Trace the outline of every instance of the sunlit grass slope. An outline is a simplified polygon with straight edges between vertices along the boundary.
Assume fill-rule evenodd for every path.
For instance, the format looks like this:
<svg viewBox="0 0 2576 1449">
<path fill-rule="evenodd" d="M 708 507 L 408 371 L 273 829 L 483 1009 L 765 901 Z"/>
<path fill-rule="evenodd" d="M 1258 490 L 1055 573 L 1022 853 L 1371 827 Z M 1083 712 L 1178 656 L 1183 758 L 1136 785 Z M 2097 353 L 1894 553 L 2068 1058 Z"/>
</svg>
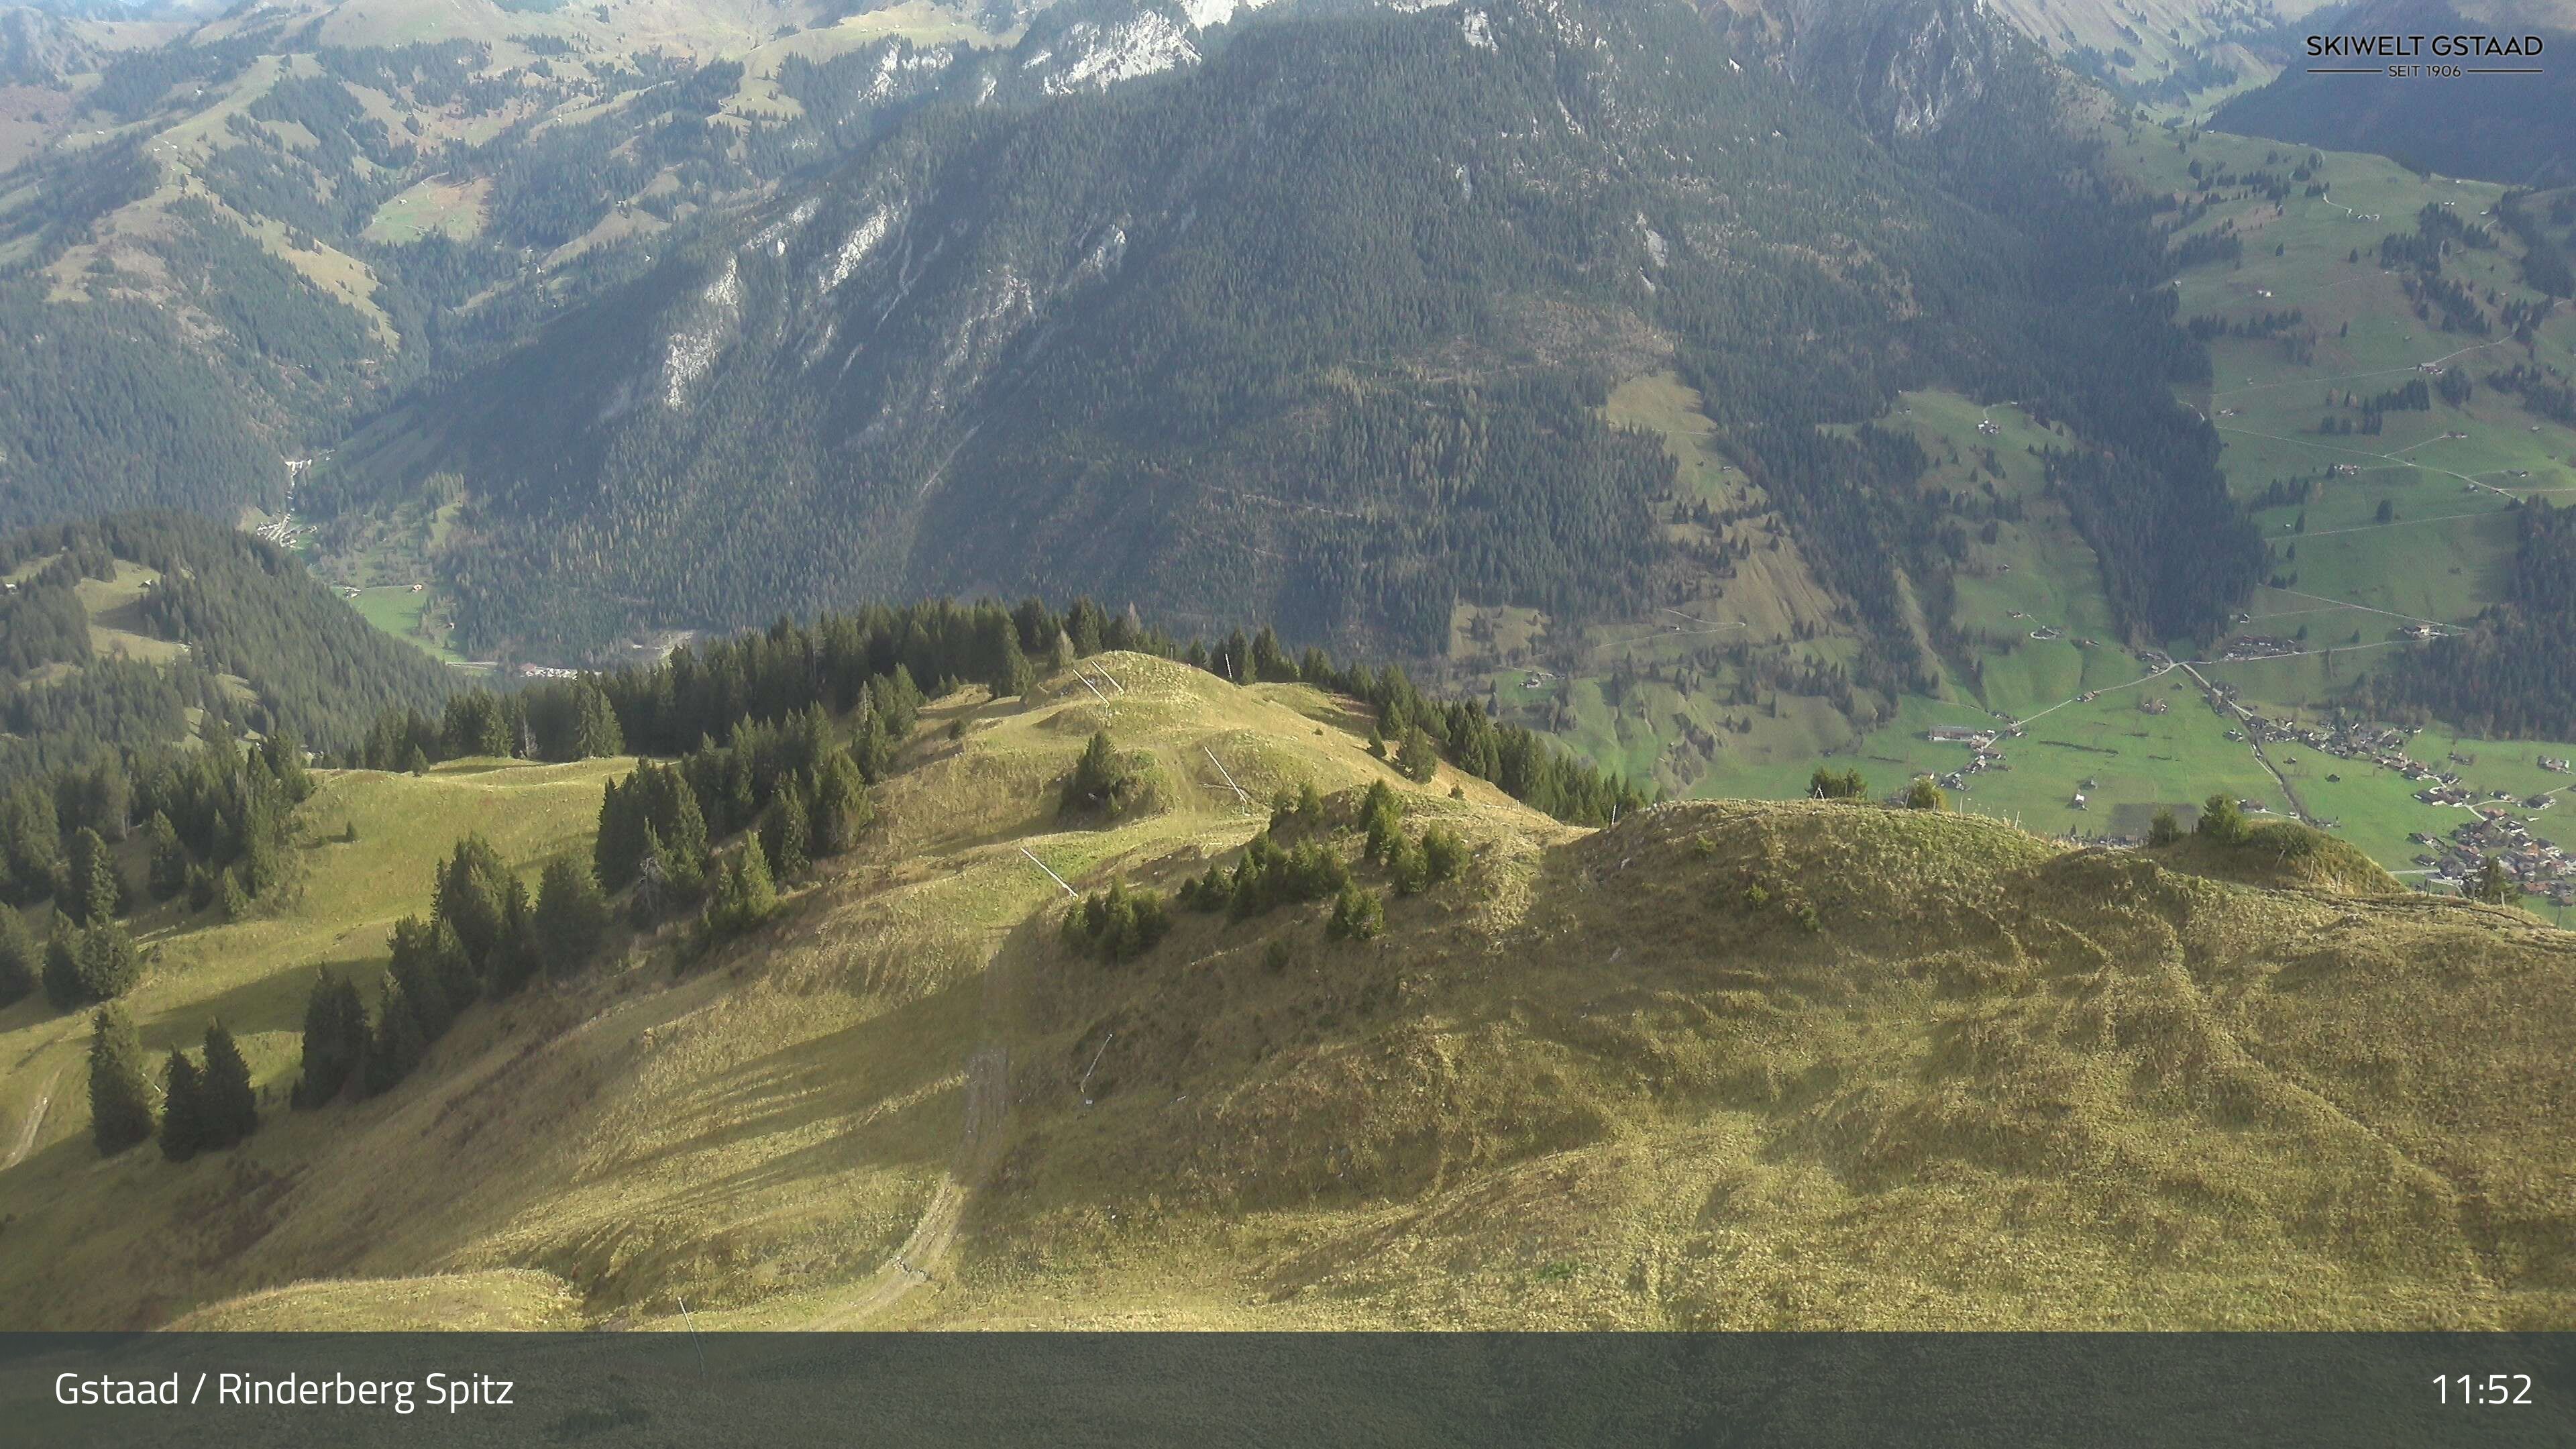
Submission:
<svg viewBox="0 0 2576 1449">
<path fill-rule="evenodd" d="M 793 892 L 774 923 L 711 953 L 652 936 L 592 978 L 476 1009 L 403 1086 L 375 1101 L 270 1117 L 247 1148 L 173 1167 L 146 1149 L 102 1165 L 89 1146 L 74 1022 L 25 1004 L 0 1017 L 0 1122 L 55 1084 L 34 1151 L 0 1174 L 0 1293 L 15 1326 L 538 1326 L 602 1322 L 713 1327 L 878 1326 L 2064 1327 L 2550 1325 L 2576 1323 L 2576 1152 L 2560 1132 L 2576 1077 L 2576 941 L 2513 912 L 2402 895 L 2336 855 L 2285 875 L 2282 862 L 2073 850 L 1983 819 L 1839 804 L 1707 802 L 1656 807 L 1601 833 L 1565 828 L 1447 770 L 1417 787 L 1370 758 L 1346 706 L 1299 686 L 1238 687 L 1168 662 L 1116 654 L 1023 700 L 939 702 L 884 785 L 870 842 Z M 250 1034 L 262 1083 L 286 1081 L 304 982 L 322 960 L 376 969 L 385 919 L 425 905 L 427 862 L 472 821 L 526 867 L 586 843 L 603 764 L 337 778 L 306 811 L 317 836 L 359 810 L 359 842 L 322 847 L 302 906 L 281 920 L 172 933 L 135 1007 L 155 1048 L 219 1013 Z M 1155 950 L 1113 966 L 1064 946 L 1059 885 L 1173 888 L 1250 837 L 1279 787 L 1313 782 L 1335 824 L 1317 832 L 1383 891 L 1347 823 L 1375 780 L 1471 847 L 1461 878 L 1386 904 L 1387 933 L 1368 943 L 1330 940 L 1322 902 L 1241 919 L 1184 911 Z M 1149 759 L 1157 801 L 1133 819 L 1059 822 L 1056 790 L 1094 728 Z"/>
</svg>

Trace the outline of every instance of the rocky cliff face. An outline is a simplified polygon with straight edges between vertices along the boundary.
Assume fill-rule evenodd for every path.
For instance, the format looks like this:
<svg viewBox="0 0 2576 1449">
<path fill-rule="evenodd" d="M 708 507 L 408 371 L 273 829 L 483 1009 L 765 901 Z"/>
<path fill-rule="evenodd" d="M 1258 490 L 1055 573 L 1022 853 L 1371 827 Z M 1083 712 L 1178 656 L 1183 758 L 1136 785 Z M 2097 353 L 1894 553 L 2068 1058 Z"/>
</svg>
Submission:
<svg viewBox="0 0 2576 1449">
<path fill-rule="evenodd" d="M 59 87 L 70 77 L 98 67 L 100 56 L 79 32 L 78 23 L 34 8 L 0 9 L 0 84 Z"/>
<path fill-rule="evenodd" d="M 1785 65 L 1793 80 L 1835 101 L 1882 138 L 1914 138 L 1938 132 L 1981 99 L 2015 42 L 2013 31 L 1980 0 L 1791 0 L 1779 8 L 1786 39 Z"/>
<path fill-rule="evenodd" d="M 1908 319 L 1919 296 L 1988 293 L 2006 282 L 1980 269 L 2009 243 L 1985 232 L 1924 240 L 1969 225 L 1837 113 L 1763 63 L 1763 45 L 1684 6 L 1496 0 L 1280 25 L 1285 0 L 1228 37 L 1192 30 L 1193 53 L 1155 80 L 1076 86 L 1056 43 L 1110 34 L 1106 0 L 1068 0 L 1009 57 L 978 57 L 967 89 L 817 184 L 666 260 L 649 280 L 578 316 L 425 415 L 436 465 L 468 479 L 475 550 L 456 578 L 467 624 L 577 650 L 641 619 L 715 623 L 886 592 L 1099 592 L 1173 620 L 1262 618 L 1299 633 L 1437 647 L 1455 598 L 1525 600 L 1572 615 L 1628 596 L 1660 557 L 1648 505 L 1671 471 L 1660 451 L 1604 430 L 1584 400 L 1599 369 L 1642 368 L 1681 345 L 1750 356 L 1803 337 L 1797 357 L 1742 364 L 1749 377 L 1810 368 L 1821 347 L 1884 359 L 1952 345 Z M 999 66 L 1056 80 L 1058 94 L 1024 109 L 979 87 Z M 343 472 L 377 465 L 353 445 Z"/>
</svg>

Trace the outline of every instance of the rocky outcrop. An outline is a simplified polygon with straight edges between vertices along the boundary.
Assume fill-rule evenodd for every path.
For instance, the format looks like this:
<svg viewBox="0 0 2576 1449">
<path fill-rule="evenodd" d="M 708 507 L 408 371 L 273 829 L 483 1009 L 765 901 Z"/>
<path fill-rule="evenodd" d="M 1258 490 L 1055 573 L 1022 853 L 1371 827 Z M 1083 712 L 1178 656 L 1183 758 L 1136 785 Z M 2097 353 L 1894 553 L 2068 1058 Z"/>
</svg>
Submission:
<svg viewBox="0 0 2576 1449">
<path fill-rule="evenodd" d="M 1982 98 L 2015 39 L 2006 24 L 1988 10 L 1984 0 L 1792 0 L 1780 8 L 1787 41 L 1785 61 L 1789 74 L 1806 87 L 1837 102 L 1882 138 L 1911 138 L 1938 132 Z"/>
</svg>

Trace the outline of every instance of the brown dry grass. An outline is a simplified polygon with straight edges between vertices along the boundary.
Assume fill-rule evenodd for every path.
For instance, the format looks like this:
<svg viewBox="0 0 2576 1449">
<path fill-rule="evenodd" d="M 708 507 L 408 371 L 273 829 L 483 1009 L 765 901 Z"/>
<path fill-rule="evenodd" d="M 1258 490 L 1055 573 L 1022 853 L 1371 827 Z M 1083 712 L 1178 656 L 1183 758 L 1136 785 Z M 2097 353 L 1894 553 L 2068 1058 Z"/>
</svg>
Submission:
<svg viewBox="0 0 2576 1449">
<path fill-rule="evenodd" d="M 685 1297 L 700 1326 L 916 1325 L 1850 1327 L 2555 1326 L 2576 1322 L 2576 1152 L 2557 1129 L 2571 1105 L 2572 940 L 2514 913 L 2414 897 L 2216 881 L 2132 852 L 2074 851 L 1982 819 L 1813 802 L 1673 804 L 1594 833 L 1558 826 L 1469 780 L 1406 786 L 1360 749 L 1344 706 L 1293 686 L 1242 690 L 1174 665 L 1119 655 L 1106 704 L 1066 677 L 1032 701 L 943 700 L 880 795 L 882 829 L 753 937 L 702 960 L 654 943 L 584 985 L 477 1012 L 414 1081 L 380 1101 L 282 1117 L 229 1160 L 96 1162 L 74 1103 L 26 1166 L 0 1173 L 14 1327 L 151 1323 L 241 1293 L 302 1284 L 255 1320 L 363 1318 L 366 1297 L 312 1281 L 429 1277 L 458 1323 L 508 1321 L 528 1271 L 569 1284 L 575 1318 L 668 1323 Z M 1317 904 L 1241 921 L 1186 912 L 1157 951 L 1116 967 L 1067 954 L 1054 933 L 1062 895 L 1021 850 L 1087 889 L 1118 879 L 1166 888 L 1234 850 L 1261 822 L 1218 779 L 1207 752 L 1256 794 L 1310 779 L 1343 809 L 1379 778 L 1474 846 L 1465 878 L 1389 905 L 1380 942 L 1330 942 Z M 1093 727 L 1155 760 L 1160 808 L 1104 830 L 1060 826 L 1053 791 Z M 39 1082 L 60 1053 L 19 1051 L 0 1086 Z M 931 1249 L 892 1292 L 885 1264 L 908 1239 Z M 389 799 L 446 783 L 367 777 Z M 970 1061 L 989 1100 L 968 1140 Z M 914 1231 L 962 1203 L 954 1235 Z"/>
</svg>

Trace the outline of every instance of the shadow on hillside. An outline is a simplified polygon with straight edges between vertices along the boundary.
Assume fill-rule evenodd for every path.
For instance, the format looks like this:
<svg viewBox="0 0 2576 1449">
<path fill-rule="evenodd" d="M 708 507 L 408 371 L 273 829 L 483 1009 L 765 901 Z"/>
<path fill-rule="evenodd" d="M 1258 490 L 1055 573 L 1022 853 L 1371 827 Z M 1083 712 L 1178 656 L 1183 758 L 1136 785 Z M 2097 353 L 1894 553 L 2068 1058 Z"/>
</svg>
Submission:
<svg viewBox="0 0 2576 1449">
<path fill-rule="evenodd" d="M 237 983 L 202 1001 L 165 1010 L 140 1028 L 146 1050 L 163 1054 L 172 1043 L 184 1039 L 192 1048 L 200 1043 L 206 1023 L 220 1021 L 237 1034 L 273 1031 L 301 1032 L 306 1003 L 315 980 L 326 969 L 357 985 L 366 1000 L 373 1003 L 387 960 L 382 956 L 359 956 L 320 960 L 271 971 Z"/>
<path fill-rule="evenodd" d="M 948 1041 L 954 1021 L 973 1012 L 959 994 L 980 992 L 980 979 L 971 977 L 863 1020 L 753 1059 L 710 1077 L 669 1125 L 669 1145 L 628 1158 L 628 1169 L 672 1162 L 766 1139 L 795 1138 L 837 1121 L 839 1130 L 818 1141 L 737 1171 L 704 1179 L 672 1201 L 674 1206 L 707 1206 L 749 1192 L 779 1188 L 860 1165 L 944 1165 L 954 1150 L 953 1131 L 942 1125 L 955 1114 L 972 1040 Z M 850 1139 L 864 1133 L 864 1148 Z"/>
</svg>

